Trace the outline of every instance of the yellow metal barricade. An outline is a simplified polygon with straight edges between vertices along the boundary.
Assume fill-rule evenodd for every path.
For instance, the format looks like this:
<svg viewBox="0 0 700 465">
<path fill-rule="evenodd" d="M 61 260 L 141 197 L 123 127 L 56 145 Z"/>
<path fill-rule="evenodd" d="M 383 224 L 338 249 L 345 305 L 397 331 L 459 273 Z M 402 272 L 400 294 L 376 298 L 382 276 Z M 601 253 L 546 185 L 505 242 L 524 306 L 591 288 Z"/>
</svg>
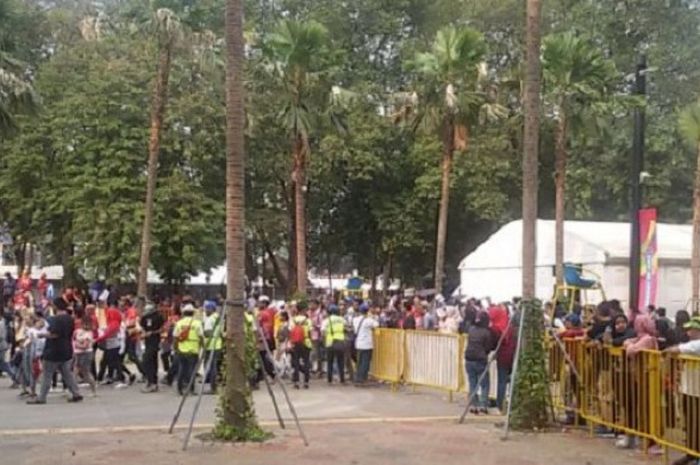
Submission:
<svg viewBox="0 0 700 465">
<path fill-rule="evenodd" d="M 695 358 L 684 356 L 669 356 L 660 361 L 661 384 L 662 390 L 660 398 L 660 433 L 657 440 L 660 444 L 677 450 L 683 453 L 700 457 L 700 358 Z"/>
<path fill-rule="evenodd" d="M 405 356 L 405 331 L 397 329 L 378 328 L 373 331 L 374 350 L 372 355 L 371 368 L 370 372 L 373 377 L 377 379 L 394 383 L 402 382 Z"/>
<path fill-rule="evenodd" d="M 463 349 L 462 337 L 456 334 L 446 334 L 424 331 L 406 331 L 406 352 L 404 378 L 406 383 L 430 387 L 455 392 L 461 388 L 463 381 L 462 367 Z"/>
</svg>

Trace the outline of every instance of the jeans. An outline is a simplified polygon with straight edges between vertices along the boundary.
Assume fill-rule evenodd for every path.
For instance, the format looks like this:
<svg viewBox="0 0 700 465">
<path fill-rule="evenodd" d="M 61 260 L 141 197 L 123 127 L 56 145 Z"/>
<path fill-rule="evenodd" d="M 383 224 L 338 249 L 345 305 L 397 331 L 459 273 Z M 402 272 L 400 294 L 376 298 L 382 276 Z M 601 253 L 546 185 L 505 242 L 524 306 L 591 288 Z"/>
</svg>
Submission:
<svg viewBox="0 0 700 465">
<path fill-rule="evenodd" d="M 304 376 L 304 383 L 308 385 L 310 377 L 310 349 L 304 345 L 299 344 L 294 346 L 292 350 L 292 357 L 293 375 L 292 380 L 295 384 L 299 382 L 299 372 L 301 371 Z"/>
<path fill-rule="evenodd" d="M 195 375 L 195 371 L 199 355 L 191 353 L 178 353 L 179 367 L 177 385 L 179 394 L 184 394 L 192 379 Z M 193 393 L 194 387 L 194 383 L 193 381 L 190 389 Z"/>
<path fill-rule="evenodd" d="M 111 349 L 106 349 L 104 352 L 104 358 L 105 366 L 108 372 L 112 376 L 112 381 L 119 382 L 124 382 L 124 375 L 122 370 L 122 366 L 121 357 L 119 353 L 119 347 Z M 100 370 L 100 374 L 102 374 L 102 367 Z M 103 377 L 98 376 L 99 380 Z"/>
<path fill-rule="evenodd" d="M 14 381 L 15 378 L 15 373 L 8 361 L 6 359 L 7 348 L 0 351 L 0 373 L 4 372 L 8 374 Z M 0 324 L 4 324 L 4 322 L 0 321 Z"/>
<path fill-rule="evenodd" d="M 79 377 L 85 382 L 89 383 L 94 393 L 96 389 L 96 383 L 93 377 L 91 368 L 93 363 L 94 358 L 94 354 L 91 350 L 90 352 L 86 352 L 75 354 L 75 368 Z"/>
<path fill-rule="evenodd" d="M 469 385 L 469 393 L 472 398 L 472 406 L 483 408 L 488 408 L 488 398 L 490 387 L 490 375 L 488 369 L 487 361 L 472 361 L 466 360 L 466 368 Z M 486 373 L 479 384 L 479 379 L 484 372 Z M 476 394 L 479 387 L 478 396 Z"/>
<path fill-rule="evenodd" d="M 204 382 L 210 384 L 211 391 L 216 391 L 217 387 L 217 381 L 218 375 L 220 371 L 219 369 L 221 360 L 221 350 L 206 350 L 205 360 L 208 363 L 211 363 L 209 371 L 206 374 Z M 210 357 L 213 357 L 211 362 L 209 362 Z"/>
<path fill-rule="evenodd" d="M 326 353 L 327 357 L 327 377 L 328 383 L 332 383 L 333 379 L 333 363 L 335 359 L 341 384 L 345 382 L 345 349 L 335 349 L 332 347 L 327 347 Z"/>
<path fill-rule="evenodd" d="M 148 386 L 158 386 L 158 380 L 157 376 L 158 372 L 158 346 L 152 347 L 147 346 L 144 351 L 143 356 L 142 367 L 146 380 Z"/>
<path fill-rule="evenodd" d="M 497 406 L 499 409 L 503 409 L 505 399 L 506 395 L 506 390 L 507 386 L 510 381 L 512 367 L 508 366 L 501 366 L 499 365 L 497 369 L 497 377 L 498 375 L 497 384 Z"/>
<path fill-rule="evenodd" d="M 373 350 L 371 349 L 363 350 L 365 349 L 357 349 L 358 359 L 358 365 L 355 382 L 360 383 L 365 383 L 368 379 L 372 354 Z"/>
<path fill-rule="evenodd" d="M 60 372 L 63 380 L 74 397 L 79 397 L 80 393 L 71 369 L 72 360 L 60 362 L 43 360 L 43 371 L 41 387 L 38 397 L 38 401 L 45 402 L 52 383 L 52 379 L 55 373 Z"/>
<path fill-rule="evenodd" d="M 141 363 L 138 357 L 137 350 L 137 346 L 138 342 L 130 337 L 127 337 L 126 342 L 126 353 L 128 360 L 132 362 L 140 373 L 145 376 L 145 372 L 144 371 Z"/>
</svg>

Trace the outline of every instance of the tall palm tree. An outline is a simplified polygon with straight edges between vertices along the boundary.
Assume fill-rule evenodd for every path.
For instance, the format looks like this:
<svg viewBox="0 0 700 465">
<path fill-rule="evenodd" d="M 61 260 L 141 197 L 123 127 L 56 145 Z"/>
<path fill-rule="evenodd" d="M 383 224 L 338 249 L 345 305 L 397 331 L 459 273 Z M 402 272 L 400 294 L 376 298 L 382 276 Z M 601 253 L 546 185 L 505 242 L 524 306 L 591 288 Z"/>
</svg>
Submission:
<svg viewBox="0 0 700 465">
<path fill-rule="evenodd" d="M 537 236 L 536 231 L 538 204 L 538 151 L 539 147 L 541 71 L 540 54 L 541 30 L 541 0 L 526 0 L 525 68 L 524 73 L 523 103 L 524 109 L 523 158 L 523 193 L 522 204 L 523 226 L 522 253 L 522 290 L 523 298 L 528 300 L 536 298 L 536 242 Z"/>
<path fill-rule="evenodd" d="M 297 293 L 305 294 L 307 282 L 306 239 L 306 213 L 307 165 L 310 152 L 309 137 L 313 130 L 314 117 L 323 111 L 313 104 L 318 103 L 319 87 L 316 83 L 320 75 L 328 69 L 328 63 L 325 59 L 328 46 L 328 32 L 325 27 L 315 21 L 303 22 L 284 20 L 279 25 L 266 44 L 274 65 L 275 72 L 281 80 L 286 93 L 287 103 L 281 114 L 285 126 L 290 133 L 293 159 L 292 182 L 294 187 L 296 274 Z M 329 89 L 322 89 L 321 94 L 327 94 Z"/>
<path fill-rule="evenodd" d="M 693 309 L 696 311 L 700 297 L 700 100 L 685 109 L 679 116 L 679 129 L 688 142 L 695 148 L 697 155 L 696 167 L 693 196 L 693 219 L 691 264 Z"/>
<path fill-rule="evenodd" d="M 546 100 L 556 121 L 555 141 L 555 271 L 557 284 L 563 284 L 565 191 L 568 136 L 574 117 L 583 113 L 592 104 L 605 99 L 611 83 L 615 76 L 615 67 L 613 62 L 604 58 L 601 52 L 588 41 L 570 32 L 546 36 L 543 41 L 543 53 L 542 58 L 544 85 L 546 92 Z"/>
<path fill-rule="evenodd" d="M 445 249 L 453 157 L 456 150 L 467 151 L 469 139 L 468 125 L 479 112 L 479 108 L 484 100 L 484 94 L 479 91 L 480 66 L 486 51 L 486 46 L 482 33 L 470 28 L 457 28 L 450 26 L 439 30 L 429 52 L 417 54 L 408 66 L 416 73 L 419 88 L 417 121 L 426 124 L 440 135 L 442 143 L 441 172 L 441 189 L 436 244 L 434 286 L 438 292 L 442 292 L 443 282 Z"/>
<path fill-rule="evenodd" d="M 257 427 L 246 374 L 246 341 L 244 312 L 245 284 L 245 155 L 244 131 L 245 127 L 244 92 L 244 77 L 245 57 L 243 31 L 243 0 L 227 0 L 225 18 L 226 62 L 226 262 L 227 269 L 226 304 L 225 384 L 221 406 L 220 424 L 236 432 L 236 439 L 245 439 L 250 431 Z"/>
<path fill-rule="evenodd" d="M 180 22 L 174 12 L 166 8 L 161 8 L 156 11 L 152 22 L 158 42 L 158 64 L 151 106 L 150 129 L 147 175 L 147 183 L 141 244 L 141 251 L 139 268 L 137 293 L 139 297 L 145 298 L 147 293 L 147 274 L 150 262 L 151 240 L 151 232 L 153 224 L 154 204 L 161 136 L 167 100 L 172 53 L 176 42 L 181 33 Z"/>
</svg>

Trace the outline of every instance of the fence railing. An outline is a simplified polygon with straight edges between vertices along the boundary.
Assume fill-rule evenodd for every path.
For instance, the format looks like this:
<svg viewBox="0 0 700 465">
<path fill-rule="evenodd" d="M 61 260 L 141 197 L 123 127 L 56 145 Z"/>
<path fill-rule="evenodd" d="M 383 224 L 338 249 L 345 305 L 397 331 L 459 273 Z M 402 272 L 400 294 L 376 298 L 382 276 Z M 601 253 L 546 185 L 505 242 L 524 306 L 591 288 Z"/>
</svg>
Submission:
<svg viewBox="0 0 700 465">
<path fill-rule="evenodd" d="M 591 429 L 598 425 L 643 438 L 647 445 L 652 442 L 688 454 L 700 457 L 700 358 L 681 356 L 670 356 L 657 351 L 645 351 L 630 357 L 620 348 L 591 344 L 578 340 L 564 340 L 562 346 L 550 342 L 547 362 L 553 403 L 555 407 L 585 420 Z M 375 378 L 395 383 L 423 386 L 454 392 L 466 392 L 464 361 L 465 336 L 421 331 L 408 331 L 382 328 L 374 331 L 374 348 L 371 371 Z M 495 367 L 491 368 L 491 396 L 495 397 Z"/>
</svg>

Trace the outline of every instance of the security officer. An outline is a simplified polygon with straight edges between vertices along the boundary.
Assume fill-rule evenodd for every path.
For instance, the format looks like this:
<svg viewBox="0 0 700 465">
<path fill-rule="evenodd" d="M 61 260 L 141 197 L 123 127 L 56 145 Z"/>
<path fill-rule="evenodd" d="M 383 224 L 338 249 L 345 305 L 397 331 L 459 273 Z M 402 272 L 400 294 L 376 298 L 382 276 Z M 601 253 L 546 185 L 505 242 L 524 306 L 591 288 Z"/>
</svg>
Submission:
<svg viewBox="0 0 700 465">
<path fill-rule="evenodd" d="M 341 384 L 345 384 L 345 352 L 346 348 L 345 321 L 339 314 L 339 308 L 335 305 L 330 305 L 328 310 L 329 316 L 322 322 L 322 331 L 325 335 L 325 344 L 327 352 L 327 380 L 330 385 L 333 380 L 333 362 L 335 358 Z"/>
<path fill-rule="evenodd" d="M 213 301 L 209 300 L 204 302 L 204 311 L 205 315 L 204 320 L 205 354 L 205 360 L 210 363 L 211 369 L 207 372 L 204 383 L 210 383 L 210 390 L 206 393 L 215 395 L 217 386 L 217 378 L 220 371 L 220 367 L 222 359 L 221 355 L 223 344 L 222 330 L 223 330 L 222 322 L 219 322 L 220 316 L 217 311 L 217 304 Z"/>
<path fill-rule="evenodd" d="M 174 337 L 175 347 L 179 361 L 178 379 L 177 386 L 179 395 L 183 395 L 186 388 L 189 384 L 192 377 L 194 376 L 200 351 L 204 341 L 203 326 L 201 321 L 194 318 L 195 309 L 192 304 L 187 304 L 182 308 L 183 317 L 176 324 L 174 331 Z M 194 382 L 190 391 L 194 392 Z"/>
</svg>

